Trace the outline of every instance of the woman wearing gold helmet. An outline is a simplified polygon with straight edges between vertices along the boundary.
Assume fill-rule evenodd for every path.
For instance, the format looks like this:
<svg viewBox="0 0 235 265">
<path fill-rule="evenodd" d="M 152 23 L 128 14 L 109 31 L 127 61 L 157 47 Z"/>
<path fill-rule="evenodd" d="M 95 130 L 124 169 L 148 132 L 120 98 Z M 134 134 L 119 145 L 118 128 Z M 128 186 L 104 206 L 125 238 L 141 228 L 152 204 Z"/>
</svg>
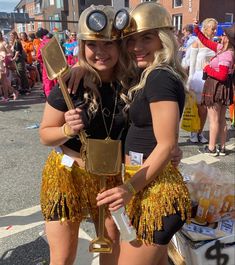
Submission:
<svg viewBox="0 0 235 265">
<path fill-rule="evenodd" d="M 114 25 L 115 12 L 111 6 L 96 6 L 92 5 L 81 14 L 79 22 L 78 36 L 80 45 L 79 63 L 86 71 L 85 76 L 79 86 L 76 94 L 71 97 L 76 108 L 68 111 L 62 92 L 58 86 L 54 87 L 47 100 L 40 128 L 40 139 L 43 144 L 49 146 L 60 146 L 50 153 L 43 172 L 41 195 L 41 207 L 46 223 L 46 233 L 50 248 L 50 265 L 73 265 L 76 255 L 79 226 L 81 221 L 87 213 L 87 209 L 97 225 L 98 208 L 96 204 L 96 197 L 99 191 L 99 182 L 97 177 L 92 176 L 85 171 L 80 152 L 81 142 L 76 136 L 83 127 L 89 137 L 99 139 L 111 138 L 118 139 L 126 125 L 126 117 L 123 112 L 124 102 L 121 98 L 125 88 L 130 85 L 129 78 L 134 79 L 134 75 L 129 70 L 127 56 L 120 46 L 119 40 L 121 31 Z M 113 242 L 113 254 L 101 254 L 101 264 L 116 265 L 119 252 L 119 234 L 111 218 L 107 218 L 107 232 Z M 107 178 L 107 187 L 110 188 L 121 184 L 121 179 L 116 176 Z"/>
<path fill-rule="evenodd" d="M 170 164 L 172 150 L 177 146 L 179 130 L 179 122 L 183 111 L 185 96 L 184 84 L 187 77 L 178 60 L 177 55 L 178 48 L 175 39 L 170 15 L 163 7 L 154 2 L 147 2 L 139 5 L 130 12 L 130 24 L 124 31 L 124 44 L 131 54 L 136 64 L 142 71 L 139 83 L 129 89 L 128 95 L 129 103 L 129 113 L 131 124 L 125 141 L 126 165 L 126 180 L 124 184 L 101 193 L 97 196 L 98 206 L 108 203 L 110 211 L 114 211 L 125 205 L 130 218 L 137 231 L 139 241 L 130 243 L 122 241 L 118 265 L 146 265 L 167 264 L 167 245 L 173 236 L 190 217 L 191 205 L 188 191 L 178 170 Z M 132 165 L 137 161 L 141 165 Z"/>
</svg>

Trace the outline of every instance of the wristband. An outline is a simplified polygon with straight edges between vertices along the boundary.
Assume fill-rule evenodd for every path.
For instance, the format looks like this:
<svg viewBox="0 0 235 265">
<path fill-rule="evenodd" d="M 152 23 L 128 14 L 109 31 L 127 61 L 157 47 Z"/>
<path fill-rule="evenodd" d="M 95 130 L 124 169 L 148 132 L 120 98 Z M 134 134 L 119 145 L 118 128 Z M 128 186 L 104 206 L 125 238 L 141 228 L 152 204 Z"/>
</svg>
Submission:
<svg viewBox="0 0 235 265">
<path fill-rule="evenodd" d="M 68 124 L 66 123 L 60 128 L 62 128 L 62 132 L 65 137 L 69 139 L 71 139 L 75 137 L 75 135 L 72 135 L 70 129 L 68 128 Z"/>
<path fill-rule="evenodd" d="M 135 195 L 137 192 L 131 183 L 130 180 L 126 180 L 128 181 L 124 181 L 126 182 L 124 183 L 126 186 L 129 192 L 133 195 Z"/>
</svg>

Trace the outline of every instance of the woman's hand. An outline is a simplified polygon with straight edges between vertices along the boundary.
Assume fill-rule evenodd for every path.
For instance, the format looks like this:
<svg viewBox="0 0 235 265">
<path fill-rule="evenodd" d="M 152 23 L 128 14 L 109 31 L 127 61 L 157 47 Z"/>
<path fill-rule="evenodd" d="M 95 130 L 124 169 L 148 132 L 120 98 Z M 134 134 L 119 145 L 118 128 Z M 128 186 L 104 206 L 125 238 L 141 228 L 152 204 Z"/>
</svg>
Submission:
<svg viewBox="0 0 235 265">
<path fill-rule="evenodd" d="M 193 20 L 193 25 L 194 27 L 198 27 L 199 25 L 199 21 L 196 19 Z"/>
<path fill-rule="evenodd" d="M 117 187 L 110 189 L 98 194 L 96 198 L 97 200 L 97 206 L 108 204 L 109 210 L 111 211 L 115 211 L 124 206 L 131 200 L 132 196 L 132 195 L 128 189 L 125 184 L 124 184 Z"/>
<path fill-rule="evenodd" d="M 75 135 L 78 134 L 79 131 L 84 128 L 84 124 L 82 118 L 82 114 L 83 110 L 79 108 L 78 108 L 67 111 L 64 115 L 66 124 L 70 127 L 71 131 L 71 135 Z"/>
<path fill-rule="evenodd" d="M 171 162 L 174 167 L 177 167 L 179 164 L 183 156 L 183 153 L 181 149 L 177 146 L 172 153 L 172 157 Z"/>
</svg>

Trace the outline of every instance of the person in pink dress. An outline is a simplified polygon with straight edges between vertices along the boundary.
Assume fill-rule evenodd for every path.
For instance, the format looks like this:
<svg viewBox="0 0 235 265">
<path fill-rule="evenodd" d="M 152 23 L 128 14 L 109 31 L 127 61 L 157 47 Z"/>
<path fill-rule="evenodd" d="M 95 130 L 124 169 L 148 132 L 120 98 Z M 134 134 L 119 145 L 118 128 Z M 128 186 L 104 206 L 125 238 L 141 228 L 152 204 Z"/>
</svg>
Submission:
<svg viewBox="0 0 235 265">
<path fill-rule="evenodd" d="M 36 35 L 36 36 L 41 39 L 41 43 L 40 43 L 37 55 L 37 59 L 39 62 L 41 66 L 42 72 L 43 90 L 46 97 L 46 99 L 49 95 L 51 90 L 56 83 L 56 80 L 51 80 L 49 79 L 43 62 L 42 55 L 41 51 L 44 46 L 50 41 L 51 36 L 52 35 L 48 36 L 49 33 L 48 30 L 40 28 L 37 32 Z"/>
</svg>

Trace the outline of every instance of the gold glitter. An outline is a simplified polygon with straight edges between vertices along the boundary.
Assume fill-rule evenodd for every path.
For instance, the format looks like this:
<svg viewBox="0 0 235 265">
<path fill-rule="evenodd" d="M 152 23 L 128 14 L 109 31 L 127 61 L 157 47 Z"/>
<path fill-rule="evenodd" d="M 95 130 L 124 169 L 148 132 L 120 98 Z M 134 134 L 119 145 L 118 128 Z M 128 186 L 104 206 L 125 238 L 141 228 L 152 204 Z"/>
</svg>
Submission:
<svg viewBox="0 0 235 265">
<path fill-rule="evenodd" d="M 88 174 L 84 169 L 79 167 L 75 162 L 70 169 L 60 164 L 63 154 L 57 153 L 53 150 L 50 154 L 44 167 L 42 176 L 41 199 L 41 207 L 45 220 L 49 220 L 53 219 L 56 213 L 60 220 L 64 221 L 68 219 L 72 221 L 80 221 L 86 218 L 90 214 L 93 219 L 98 217 L 98 208 L 96 205 L 96 198 L 99 191 L 99 176 Z M 123 184 L 120 176 L 113 176 L 111 177 L 107 177 L 107 189 Z M 105 215 L 109 215 L 109 211 L 107 210 Z"/>
<path fill-rule="evenodd" d="M 154 180 L 142 190 L 135 195 L 127 206 L 127 212 L 133 225 L 137 230 L 138 239 L 143 241 L 149 244 L 153 244 L 153 234 L 154 230 L 161 230 L 163 225 L 162 218 L 169 215 L 174 214 L 178 211 L 181 213 L 181 219 L 190 222 L 191 212 L 191 205 L 190 196 L 187 188 L 183 181 L 183 178 L 179 171 L 170 164 L 161 172 Z M 126 166 L 125 180 L 130 179 L 140 167 L 138 166 Z"/>
</svg>

